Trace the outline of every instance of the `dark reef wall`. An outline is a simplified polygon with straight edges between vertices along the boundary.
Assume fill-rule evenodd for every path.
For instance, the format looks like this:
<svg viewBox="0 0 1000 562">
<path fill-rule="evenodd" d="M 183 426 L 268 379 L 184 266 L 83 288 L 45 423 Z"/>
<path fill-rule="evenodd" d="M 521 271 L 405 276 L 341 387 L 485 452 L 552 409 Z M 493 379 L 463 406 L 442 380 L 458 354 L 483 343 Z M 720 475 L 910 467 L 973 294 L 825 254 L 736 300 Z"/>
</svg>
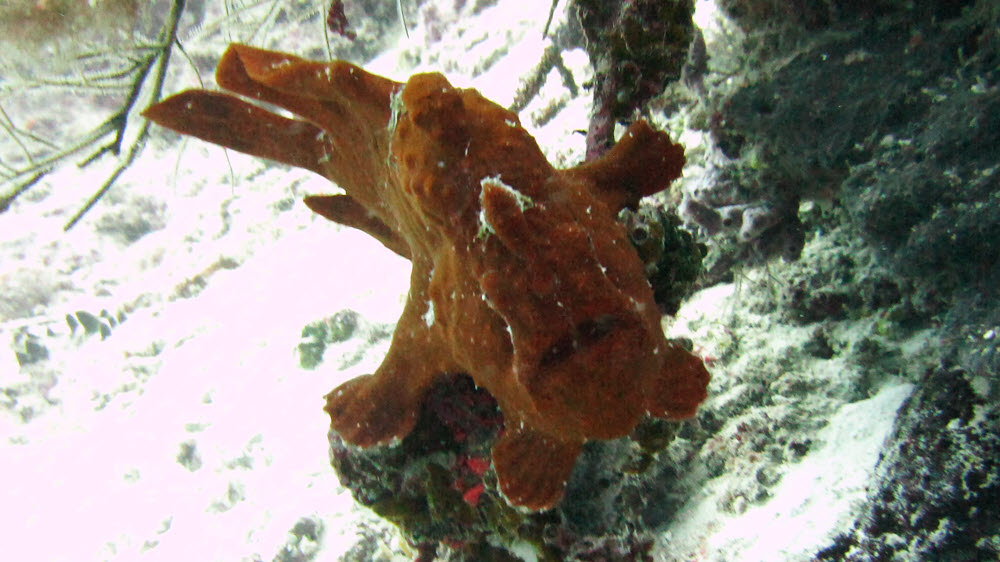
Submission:
<svg viewBox="0 0 1000 562">
<path fill-rule="evenodd" d="M 863 513 L 851 530 L 838 536 L 832 545 L 818 553 L 818 560 L 850 560 L 855 561 L 907 559 L 934 560 L 995 560 L 998 551 L 997 532 L 1000 519 L 1000 484 L 996 481 L 1000 470 L 1000 412 L 973 388 L 973 379 L 962 369 L 942 369 L 927 373 L 914 395 L 901 408 L 891 443 L 883 454 L 876 479 L 878 485 Z"/>
<path fill-rule="evenodd" d="M 729 265 L 749 255 L 796 258 L 803 242 L 820 232 L 836 232 L 859 241 L 875 261 L 843 262 L 836 293 L 808 282 L 784 289 L 789 316 L 810 322 L 826 317 L 873 313 L 908 330 L 929 329 L 944 335 L 943 363 L 922 377 L 899 415 L 862 516 L 816 556 L 823 560 L 887 560 L 906 555 L 929 560 L 994 560 L 1000 552 L 1000 454 L 1000 419 L 997 341 L 1000 246 L 1000 8 L 995 1 L 911 2 L 795 1 L 740 1 L 719 2 L 747 34 L 748 73 L 758 77 L 717 102 L 707 125 L 728 161 L 719 174 L 738 201 L 703 194 L 688 219 L 707 226 L 735 203 L 762 205 L 772 214 L 765 227 L 733 245 L 716 244 L 711 261 Z M 823 204 L 826 212 L 802 212 L 804 200 Z"/>
</svg>

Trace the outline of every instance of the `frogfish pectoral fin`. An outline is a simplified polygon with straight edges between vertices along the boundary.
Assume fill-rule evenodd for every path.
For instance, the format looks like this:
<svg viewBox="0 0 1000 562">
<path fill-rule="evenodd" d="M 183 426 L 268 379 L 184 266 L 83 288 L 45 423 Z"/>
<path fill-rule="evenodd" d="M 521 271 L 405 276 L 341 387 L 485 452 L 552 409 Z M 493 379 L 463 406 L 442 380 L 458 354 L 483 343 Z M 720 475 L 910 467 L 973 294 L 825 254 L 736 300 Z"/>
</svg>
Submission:
<svg viewBox="0 0 1000 562">
<path fill-rule="evenodd" d="M 314 212 L 334 222 L 360 230 L 375 238 L 392 251 L 404 258 L 410 259 L 411 255 L 409 246 L 401 236 L 349 195 L 324 195 L 308 196 L 304 198 L 305 204 Z"/>
<path fill-rule="evenodd" d="M 707 397 L 707 387 L 710 376 L 702 360 L 677 344 L 670 343 L 662 349 L 663 363 L 660 370 L 647 373 L 642 382 L 645 406 L 650 415 L 666 419 L 680 420 L 694 416 L 698 407 Z"/>
<path fill-rule="evenodd" d="M 201 90 L 189 90 L 170 97 L 146 109 L 141 115 L 166 128 L 244 153 L 307 169 L 321 174 L 325 171 L 320 162 L 322 155 L 322 145 L 316 140 L 322 133 L 321 129 L 306 121 L 286 118 L 229 95 Z"/>
<path fill-rule="evenodd" d="M 348 443 L 362 447 L 387 444 L 396 439 L 402 439 L 411 431 L 416 422 L 419 409 L 419 401 L 414 402 L 412 395 L 402 392 L 397 392 L 395 387 L 388 387 L 374 375 L 365 375 L 350 380 L 339 386 L 327 395 L 324 410 L 331 416 L 331 427 Z"/>
<path fill-rule="evenodd" d="M 495 445 L 492 452 L 493 464 L 497 474 L 500 490 L 513 505 L 533 510 L 547 509 L 556 505 L 562 497 L 577 458 L 581 452 L 582 444 L 579 440 L 566 440 L 539 432 L 529 427 L 512 427 L 515 421 L 509 420 L 506 432 Z"/>
<path fill-rule="evenodd" d="M 674 180 L 680 177 L 685 163 L 684 148 L 679 144 L 673 143 L 665 132 L 654 130 L 644 119 L 633 123 L 618 142 L 603 157 L 560 172 L 568 176 L 581 176 L 593 182 L 595 193 L 617 214 L 623 207 L 635 208 L 641 198 L 662 191 Z"/>
<path fill-rule="evenodd" d="M 415 262 L 411 276 L 411 295 L 397 324 L 397 329 L 385 358 L 374 374 L 358 377 L 339 386 L 326 396 L 327 402 L 325 409 L 331 418 L 331 426 L 346 442 L 363 447 L 386 444 L 407 436 L 416 424 L 427 391 L 442 373 L 453 369 L 443 368 L 440 351 L 423 320 L 426 304 L 427 271 Z"/>
<path fill-rule="evenodd" d="M 403 84 L 369 73 L 354 65 L 343 61 L 324 62 L 310 61 L 289 54 L 261 49 L 241 44 L 231 44 L 221 58 L 216 71 L 216 80 L 220 87 L 249 98 L 258 99 L 280 106 L 323 126 L 342 125 L 347 116 L 355 115 L 359 123 L 369 123 L 375 128 L 384 128 L 388 122 L 391 110 L 391 97 Z"/>
</svg>

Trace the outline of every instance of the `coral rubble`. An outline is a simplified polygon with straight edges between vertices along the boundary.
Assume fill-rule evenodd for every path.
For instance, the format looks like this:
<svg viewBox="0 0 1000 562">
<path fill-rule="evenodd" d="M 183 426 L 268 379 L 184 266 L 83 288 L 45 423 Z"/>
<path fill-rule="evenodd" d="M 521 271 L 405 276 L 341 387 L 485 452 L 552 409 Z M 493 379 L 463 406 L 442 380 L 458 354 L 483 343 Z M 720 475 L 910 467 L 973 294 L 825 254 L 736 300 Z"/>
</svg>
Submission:
<svg viewBox="0 0 1000 562">
<path fill-rule="evenodd" d="M 639 120 L 604 157 L 570 169 L 554 170 L 514 114 L 489 101 L 474 90 L 455 89 L 438 73 L 414 75 L 405 85 L 373 75 L 345 62 L 321 63 L 241 45 L 231 45 L 218 65 L 217 84 L 240 96 L 276 105 L 302 118 L 285 118 L 230 94 L 198 90 L 186 91 L 145 110 L 146 117 L 169 128 L 243 152 L 312 170 L 338 184 L 347 194 L 306 197 L 306 205 L 326 218 L 365 231 L 412 262 L 411 287 L 388 354 L 376 373 L 345 382 L 326 397 L 333 431 L 348 444 L 365 447 L 395 443 L 412 432 L 427 393 L 446 373 L 467 373 L 497 401 L 505 426 L 490 454 L 501 494 L 513 505 L 538 511 L 558 504 L 585 442 L 627 436 L 645 415 L 669 419 L 690 418 L 705 396 L 708 374 L 700 359 L 663 336 L 659 311 L 643 267 L 623 227 L 614 219 L 622 208 L 635 208 L 640 198 L 662 190 L 680 174 L 684 149 Z"/>
</svg>

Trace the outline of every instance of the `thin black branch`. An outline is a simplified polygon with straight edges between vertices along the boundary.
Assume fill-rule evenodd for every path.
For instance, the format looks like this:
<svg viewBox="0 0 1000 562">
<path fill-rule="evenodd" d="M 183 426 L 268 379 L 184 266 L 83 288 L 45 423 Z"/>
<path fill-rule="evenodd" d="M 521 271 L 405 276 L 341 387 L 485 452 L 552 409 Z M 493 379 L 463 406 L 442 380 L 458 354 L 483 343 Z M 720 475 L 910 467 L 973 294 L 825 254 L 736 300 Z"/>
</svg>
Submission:
<svg viewBox="0 0 1000 562">
<path fill-rule="evenodd" d="M 144 64 L 125 105 L 120 112 L 107 121 L 112 122 L 117 120 L 121 122 L 114 142 L 98 151 L 98 154 L 109 149 L 118 154 L 121 147 L 129 113 L 139 99 L 149 73 L 152 69 L 152 83 L 147 98 L 155 103 L 160 97 L 174 43 L 176 39 L 179 21 L 185 5 L 185 0 L 174 0 L 167 21 L 158 38 L 158 43 L 163 45 L 163 50 L 155 57 L 148 60 L 148 64 Z M 144 120 L 124 159 L 101 187 L 67 223 L 64 227 L 64 231 L 68 231 L 103 197 L 118 178 L 135 160 L 148 138 L 149 122 Z"/>
<path fill-rule="evenodd" d="M 544 26 L 543 33 L 543 38 L 546 38 L 559 0 L 552 0 L 546 22 Z"/>
<path fill-rule="evenodd" d="M 14 141 L 21 149 L 30 165 L 33 159 L 31 153 L 21 140 L 13 121 L 12 121 L 4 108 L 0 104 L 0 116 L 4 117 L 0 121 L 0 125 L 4 130 Z"/>
<path fill-rule="evenodd" d="M 233 42 L 233 38 L 231 32 L 234 27 L 238 28 L 240 26 L 232 24 L 245 16 L 245 12 L 256 9 L 274 0 L 259 0 L 231 7 L 231 2 L 227 0 L 224 3 L 225 12 L 224 16 L 207 24 L 194 25 L 187 29 L 181 39 L 186 40 L 190 40 L 197 37 L 203 37 L 220 30 L 225 30 L 227 34 L 227 42 Z"/>
<path fill-rule="evenodd" d="M 0 213 L 6 212 L 16 197 L 29 189 L 39 181 L 44 175 L 44 173 L 38 173 L 24 182 L 9 194 L 0 198 Z"/>
<path fill-rule="evenodd" d="M 44 79 L 32 80 L 18 86 L 22 89 L 52 87 L 93 88 L 104 89 L 118 87 L 126 87 L 132 77 L 149 58 L 154 58 L 159 55 L 155 52 L 144 55 L 140 58 L 129 58 L 127 66 L 110 70 L 106 74 L 84 73 L 78 78 Z"/>
<path fill-rule="evenodd" d="M 80 221 L 86 213 L 90 211 L 96 204 L 107 192 L 124 171 L 132 164 L 144 145 L 147 137 L 148 129 L 148 122 L 144 122 L 139 133 L 139 137 L 131 146 L 125 158 L 115 169 L 101 187 L 86 203 L 64 226 L 64 231 L 68 231 Z"/>
<path fill-rule="evenodd" d="M 168 43 L 160 54 L 150 56 L 141 64 L 124 103 L 120 109 L 105 122 L 115 130 L 115 137 L 112 142 L 99 148 L 79 165 L 85 166 L 104 154 L 108 152 L 119 155 L 126 130 L 129 114 L 133 109 L 140 96 L 148 75 L 151 69 L 169 55 L 171 43 Z"/>
<path fill-rule="evenodd" d="M 145 100 L 152 102 L 159 101 L 185 0 L 173 0 L 166 22 L 161 28 L 155 44 L 158 48 L 124 49 L 124 53 L 105 53 L 106 60 L 118 60 L 109 64 L 110 69 L 93 73 L 82 71 L 78 79 L 52 80 L 47 84 L 36 83 L 35 87 L 95 87 L 105 91 L 116 86 L 128 89 L 121 108 L 85 135 L 56 150 L 52 143 L 35 135 L 20 131 L 5 112 L 0 120 L 0 128 L 15 141 L 25 154 L 27 163 L 19 168 L 3 167 L 11 172 L 3 177 L 3 184 L 14 186 L 0 196 L 0 212 L 6 211 L 14 200 L 38 183 L 40 179 L 61 163 L 88 150 L 92 151 L 79 165 L 84 166 L 108 153 L 120 155 L 125 144 L 130 122 L 129 118 Z M 148 125 L 144 120 L 129 144 L 125 155 L 109 178 L 67 224 L 66 229 L 71 228 L 103 195 L 127 167 L 133 163 L 148 135 Z M 25 142 L 29 139 L 42 145 L 53 152 L 39 156 Z M 88 53 L 81 58 L 95 58 L 97 54 Z M 31 89 L 31 85 L 20 85 L 19 90 Z M 100 146 L 111 135 L 111 140 Z"/>
</svg>

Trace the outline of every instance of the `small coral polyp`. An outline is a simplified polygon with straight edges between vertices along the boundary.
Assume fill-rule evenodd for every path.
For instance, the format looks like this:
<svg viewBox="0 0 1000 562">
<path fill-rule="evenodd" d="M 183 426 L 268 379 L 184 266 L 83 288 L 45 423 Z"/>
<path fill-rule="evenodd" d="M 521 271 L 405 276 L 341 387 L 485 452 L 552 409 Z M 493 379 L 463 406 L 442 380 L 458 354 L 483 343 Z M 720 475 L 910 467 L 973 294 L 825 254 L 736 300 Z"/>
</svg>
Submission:
<svg viewBox="0 0 1000 562">
<path fill-rule="evenodd" d="M 234 95 L 202 90 L 185 91 L 147 109 L 145 115 L 158 124 L 235 150 L 312 170 L 340 186 L 347 194 L 306 197 L 306 206 L 328 219 L 363 230 L 412 263 L 411 288 L 386 358 L 375 373 L 350 380 L 326 396 L 332 429 L 347 443 L 366 448 L 398 442 L 412 431 L 427 391 L 447 373 L 466 373 L 497 400 L 506 426 L 492 450 L 492 463 L 502 492 L 511 504 L 536 511 L 557 505 L 584 442 L 628 435 L 645 414 L 667 419 L 690 418 L 705 396 L 709 376 L 701 360 L 664 337 L 653 293 L 638 257 L 616 215 L 624 207 L 635 208 L 642 197 L 661 191 L 680 175 L 684 161 L 683 148 L 641 120 L 632 124 L 618 143 L 601 158 L 570 169 L 554 170 L 515 114 L 484 98 L 474 89 L 456 89 L 439 73 L 416 74 L 405 85 L 363 71 L 347 62 L 323 63 L 235 44 L 224 53 L 216 74 L 218 84 L 237 95 L 283 107 L 298 118 L 281 117 Z"/>
</svg>

